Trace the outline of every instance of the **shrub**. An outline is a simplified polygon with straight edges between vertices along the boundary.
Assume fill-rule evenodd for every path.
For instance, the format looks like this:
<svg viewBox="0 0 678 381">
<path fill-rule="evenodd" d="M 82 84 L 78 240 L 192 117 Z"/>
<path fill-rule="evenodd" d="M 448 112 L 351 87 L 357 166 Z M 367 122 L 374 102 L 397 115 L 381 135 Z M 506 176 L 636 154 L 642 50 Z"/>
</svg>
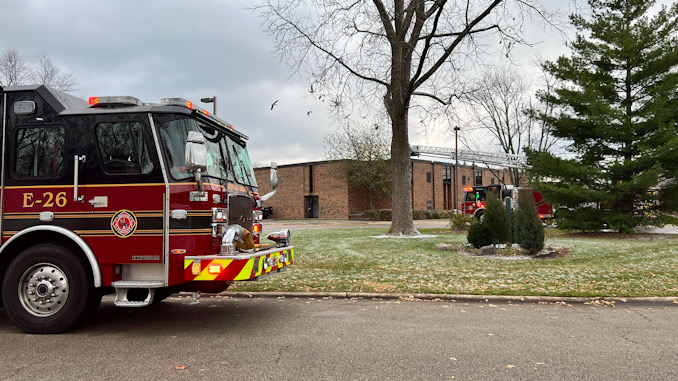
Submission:
<svg viewBox="0 0 678 381">
<path fill-rule="evenodd" d="M 391 210 L 389 209 L 374 209 L 372 210 L 368 210 L 364 212 L 365 217 L 371 220 L 378 221 L 390 221 L 391 219 Z"/>
<path fill-rule="evenodd" d="M 532 192 L 527 190 L 520 191 L 517 209 L 513 213 L 513 218 L 514 240 L 519 246 L 527 251 L 529 255 L 534 255 L 543 249 L 545 236 L 544 228 L 539 218 L 534 198 Z"/>
<path fill-rule="evenodd" d="M 483 216 L 482 226 L 483 224 L 489 233 L 492 243 L 497 244 L 503 244 L 509 242 L 510 238 L 510 225 L 504 203 L 493 194 L 488 192 L 486 199 L 486 209 Z"/>
<path fill-rule="evenodd" d="M 468 241 L 473 247 L 478 248 L 489 245 L 493 243 L 488 230 L 485 225 L 479 222 L 474 222 L 469 226 L 467 236 Z"/>
<path fill-rule="evenodd" d="M 413 210 L 412 214 L 414 220 L 432 219 L 446 219 L 453 215 L 452 211 L 448 210 Z M 364 217 L 370 220 L 383 221 L 391 221 L 391 209 L 373 209 L 362 212 Z"/>
<path fill-rule="evenodd" d="M 466 215 L 462 213 L 454 213 L 449 216 L 450 222 L 450 226 L 452 231 L 468 231 L 469 227 L 474 221 L 474 217 Z"/>
</svg>

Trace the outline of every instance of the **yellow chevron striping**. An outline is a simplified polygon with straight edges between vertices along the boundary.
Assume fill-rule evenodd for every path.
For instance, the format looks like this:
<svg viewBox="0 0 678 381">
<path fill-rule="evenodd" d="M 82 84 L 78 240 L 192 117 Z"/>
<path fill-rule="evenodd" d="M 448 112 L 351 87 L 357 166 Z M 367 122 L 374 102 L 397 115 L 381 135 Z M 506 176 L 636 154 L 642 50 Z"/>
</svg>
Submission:
<svg viewBox="0 0 678 381">
<path fill-rule="evenodd" d="M 254 264 L 254 260 L 252 257 L 243 268 L 239 274 L 233 279 L 236 280 L 246 280 L 251 278 L 252 269 Z"/>
</svg>

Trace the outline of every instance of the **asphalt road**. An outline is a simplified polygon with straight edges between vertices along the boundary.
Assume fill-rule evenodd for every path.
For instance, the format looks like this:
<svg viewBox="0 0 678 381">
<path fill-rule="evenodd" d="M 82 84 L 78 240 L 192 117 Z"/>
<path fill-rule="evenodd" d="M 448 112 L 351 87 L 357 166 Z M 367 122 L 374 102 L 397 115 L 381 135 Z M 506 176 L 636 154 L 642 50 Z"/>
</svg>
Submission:
<svg viewBox="0 0 678 381">
<path fill-rule="evenodd" d="M 571 380 L 678 380 L 678 305 L 619 303 L 615 306 L 554 303 L 505 303 L 398 300 L 329 299 L 296 297 L 274 298 L 169 298 L 156 306 L 136 309 L 115 308 L 107 298 L 96 316 L 77 330 L 61 335 L 25 335 L 12 325 L 4 314 L 0 312 L 0 380 L 192 380 L 199 379 L 222 380 Z"/>
</svg>

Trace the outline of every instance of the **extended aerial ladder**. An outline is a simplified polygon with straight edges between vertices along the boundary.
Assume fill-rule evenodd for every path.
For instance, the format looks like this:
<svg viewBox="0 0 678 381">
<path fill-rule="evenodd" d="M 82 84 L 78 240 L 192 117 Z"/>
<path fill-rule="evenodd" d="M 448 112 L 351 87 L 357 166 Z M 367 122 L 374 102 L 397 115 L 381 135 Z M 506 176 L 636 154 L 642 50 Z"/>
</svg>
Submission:
<svg viewBox="0 0 678 381">
<path fill-rule="evenodd" d="M 422 155 L 442 157 L 465 162 L 471 162 L 482 163 L 488 165 L 496 165 L 508 168 L 522 168 L 528 166 L 527 161 L 527 157 L 522 155 L 493 152 L 488 152 L 465 150 L 464 149 L 456 150 L 454 148 L 413 145 L 410 146 L 412 156 L 418 156 Z"/>
</svg>

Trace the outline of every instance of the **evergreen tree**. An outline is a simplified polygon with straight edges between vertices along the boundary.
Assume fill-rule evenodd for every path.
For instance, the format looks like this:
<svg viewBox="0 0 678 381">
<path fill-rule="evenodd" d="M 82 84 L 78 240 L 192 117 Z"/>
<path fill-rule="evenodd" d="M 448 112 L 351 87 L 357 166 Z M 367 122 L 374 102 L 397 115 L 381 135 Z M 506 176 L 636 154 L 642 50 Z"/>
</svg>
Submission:
<svg viewBox="0 0 678 381">
<path fill-rule="evenodd" d="M 564 83 L 552 95 L 540 94 L 541 98 L 560 107 L 561 113 L 553 117 L 542 115 L 542 119 L 550 126 L 553 135 L 571 141 L 569 158 L 559 158 L 547 153 L 527 150 L 532 164 L 533 185 L 551 202 L 573 211 L 594 206 L 601 210 L 596 216 L 601 227 L 603 222 L 624 233 L 639 223 L 652 223 L 642 219 L 652 213 L 638 213 L 637 207 L 643 204 L 658 208 L 652 201 L 659 197 L 669 200 L 678 198 L 678 187 L 673 186 L 678 173 L 678 3 L 654 11 L 654 0 L 588 0 L 593 12 L 589 19 L 574 14 L 571 19 L 579 34 L 570 45 L 572 57 L 561 56 L 556 62 L 545 62 L 544 68 Z M 576 228 L 578 220 L 570 220 L 567 225 Z M 658 192 L 648 192 L 654 188 L 665 188 Z"/>
<path fill-rule="evenodd" d="M 507 214 L 505 204 L 500 200 L 491 192 L 487 192 L 486 199 L 486 209 L 483 215 L 483 219 L 481 223 L 487 230 L 491 239 L 493 244 L 504 244 L 509 242 L 510 238 L 510 225 Z"/>
<path fill-rule="evenodd" d="M 531 190 L 521 190 L 519 194 L 518 203 L 517 207 L 512 216 L 513 220 L 514 238 L 515 242 L 528 252 L 531 255 L 535 255 L 544 248 L 545 233 L 544 228 L 538 214 L 533 194 Z"/>
</svg>

